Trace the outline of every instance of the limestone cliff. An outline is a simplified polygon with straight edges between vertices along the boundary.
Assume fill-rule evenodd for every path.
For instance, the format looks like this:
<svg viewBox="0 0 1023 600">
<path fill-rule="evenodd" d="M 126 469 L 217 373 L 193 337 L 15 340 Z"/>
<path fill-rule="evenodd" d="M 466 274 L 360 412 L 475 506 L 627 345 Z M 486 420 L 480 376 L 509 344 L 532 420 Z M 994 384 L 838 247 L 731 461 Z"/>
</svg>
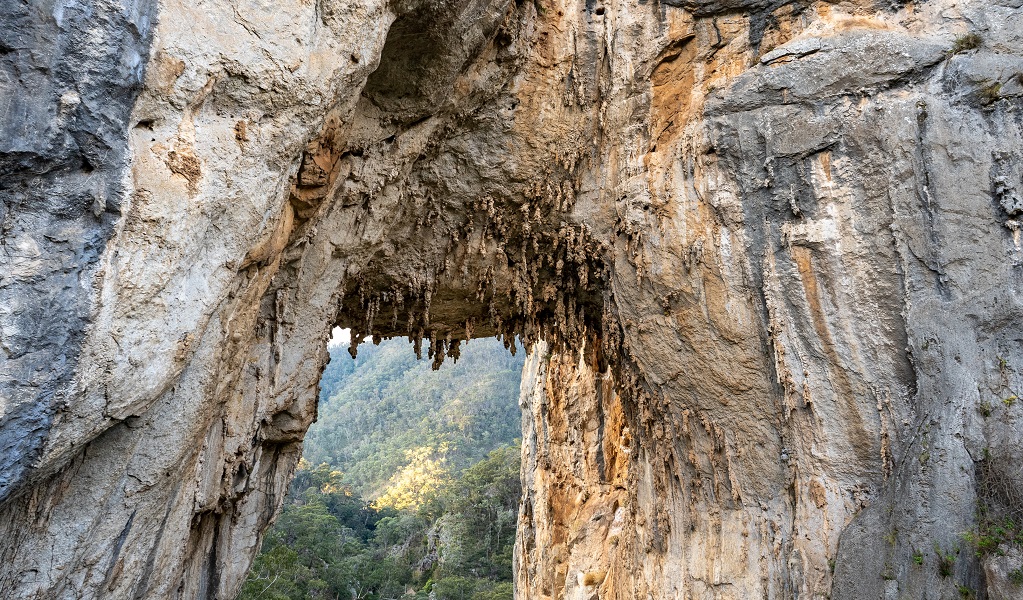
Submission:
<svg viewBox="0 0 1023 600">
<path fill-rule="evenodd" d="M 980 560 L 962 541 L 979 514 L 1011 514 L 1023 504 L 1023 403 L 1013 400 L 1023 385 L 1020 218 L 1023 208 L 1023 3 L 1016 1 L 898 3 L 737 0 L 321 0 L 305 2 L 100 0 L 84 2 L 4 0 L 0 47 L 0 596 L 7 598 L 232 598 L 285 490 L 311 420 L 329 330 L 336 324 L 377 336 L 410 336 L 439 362 L 470 336 L 520 335 L 531 350 L 522 388 L 525 483 L 517 556 L 518 598 L 943 598 L 966 592 L 1003 599 L 1020 592 L 1007 575 L 1023 561 L 1014 549 Z"/>
</svg>

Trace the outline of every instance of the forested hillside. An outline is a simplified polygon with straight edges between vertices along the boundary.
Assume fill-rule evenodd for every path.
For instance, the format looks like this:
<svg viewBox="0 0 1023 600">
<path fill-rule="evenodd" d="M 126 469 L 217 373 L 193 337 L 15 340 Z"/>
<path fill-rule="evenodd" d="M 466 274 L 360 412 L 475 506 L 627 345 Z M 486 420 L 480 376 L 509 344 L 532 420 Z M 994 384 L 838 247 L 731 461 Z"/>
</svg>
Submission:
<svg viewBox="0 0 1023 600">
<path fill-rule="evenodd" d="M 344 472 L 346 482 L 362 495 L 374 498 L 383 493 L 390 477 L 409 462 L 409 452 L 443 460 L 456 471 L 484 457 L 491 450 L 520 436 L 520 416 L 517 403 L 523 354 L 514 357 L 495 339 L 474 340 L 463 345 L 458 363 L 449 359 L 435 372 L 429 360 L 418 360 L 407 341 L 395 338 L 377 345 L 363 343 L 354 362 L 344 346 L 331 347 L 331 360 L 322 378 L 318 420 L 306 436 L 304 458 L 313 465 L 325 462 Z"/>
<path fill-rule="evenodd" d="M 511 559 L 520 486 L 518 437 L 521 422 L 517 403 L 522 357 L 512 357 L 499 341 L 490 339 L 465 344 L 457 364 L 449 360 L 436 372 L 427 360 L 417 361 L 410 345 L 403 340 L 386 341 L 377 346 L 362 344 L 354 361 L 343 346 L 331 348 L 331 362 L 323 376 L 318 420 L 306 438 L 305 452 L 282 515 L 268 535 L 246 581 L 241 598 L 274 600 L 339 599 L 368 600 L 431 598 L 438 600 L 511 600 Z"/>
</svg>

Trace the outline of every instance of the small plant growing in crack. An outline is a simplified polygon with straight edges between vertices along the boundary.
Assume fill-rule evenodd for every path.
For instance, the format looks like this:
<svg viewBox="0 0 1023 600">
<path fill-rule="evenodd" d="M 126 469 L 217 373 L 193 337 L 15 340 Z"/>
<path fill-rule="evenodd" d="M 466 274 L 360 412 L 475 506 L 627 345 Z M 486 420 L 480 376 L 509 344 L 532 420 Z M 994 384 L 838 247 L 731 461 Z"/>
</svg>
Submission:
<svg viewBox="0 0 1023 600">
<path fill-rule="evenodd" d="M 995 82 L 980 89 L 979 94 L 980 101 L 984 105 L 989 105 L 1000 99 L 1001 83 Z"/>
<path fill-rule="evenodd" d="M 1009 580 L 1016 586 L 1023 586 L 1023 566 L 1022 566 L 1013 570 L 1008 573 Z"/>
<path fill-rule="evenodd" d="M 918 550 L 915 550 L 912 557 L 914 564 L 921 566 L 924 564 L 924 557 L 922 551 Z"/>
<path fill-rule="evenodd" d="M 938 559 L 938 569 L 939 575 L 943 578 L 950 578 L 954 573 L 955 566 L 958 550 L 957 547 L 947 552 L 935 541 L 934 549 Z"/>
<path fill-rule="evenodd" d="M 980 35 L 974 32 L 973 32 L 957 37 L 954 41 L 952 49 L 949 52 L 950 57 L 951 56 L 971 50 L 977 49 L 982 44 L 982 39 Z"/>
</svg>

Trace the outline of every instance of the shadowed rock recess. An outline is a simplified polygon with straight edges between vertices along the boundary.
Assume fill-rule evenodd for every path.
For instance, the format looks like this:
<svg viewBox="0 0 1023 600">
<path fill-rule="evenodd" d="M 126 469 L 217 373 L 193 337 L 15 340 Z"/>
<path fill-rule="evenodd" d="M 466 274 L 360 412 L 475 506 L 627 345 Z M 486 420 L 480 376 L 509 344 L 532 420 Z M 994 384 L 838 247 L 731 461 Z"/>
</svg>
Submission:
<svg viewBox="0 0 1023 600">
<path fill-rule="evenodd" d="M 1018 0 L 836 3 L 774 0 L 320 0 L 309 2 L 98 0 L 90 3 L 0 0 L 0 559 L 0 597 L 7 599 L 230 599 L 237 592 L 262 534 L 277 513 L 312 419 L 330 329 L 337 325 L 376 337 L 409 336 L 434 362 L 457 356 L 460 339 L 496 335 L 525 342 L 529 354 L 522 380 L 524 494 L 517 541 L 516 594 L 519 599 L 830 599 L 1019 598 L 1020 545 L 978 555 L 963 537 L 984 519 L 1017 511 L 1023 494 L 1023 246 L 1023 4 Z"/>
</svg>

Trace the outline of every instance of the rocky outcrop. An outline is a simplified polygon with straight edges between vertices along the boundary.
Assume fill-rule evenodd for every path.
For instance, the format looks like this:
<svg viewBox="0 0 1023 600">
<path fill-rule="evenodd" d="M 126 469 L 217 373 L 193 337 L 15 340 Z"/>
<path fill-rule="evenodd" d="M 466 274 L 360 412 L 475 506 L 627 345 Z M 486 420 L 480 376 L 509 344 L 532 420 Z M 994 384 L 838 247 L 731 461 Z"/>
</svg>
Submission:
<svg viewBox="0 0 1023 600">
<path fill-rule="evenodd" d="M 0 56 L 3 112 L 0 304 L 0 596 L 14 598 L 231 598 L 280 503 L 314 411 L 327 334 L 337 324 L 371 336 L 410 336 L 436 361 L 457 356 L 459 339 L 518 335 L 531 351 L 523 379 L 525 484 L 517 557 L 519 598 L 920 598 L 1013 593 L 1014 548 L 981 562 L 962 538 L 981 519 L 1019 510 L 1021 421 L 1020 188 L 1023 184 L 1023 36 L 1019 2 L 890 4 L 845 3 L 414 0 L 271 4 L 215 0 L 205 3 L 5 4 Z"/>
</svg>

